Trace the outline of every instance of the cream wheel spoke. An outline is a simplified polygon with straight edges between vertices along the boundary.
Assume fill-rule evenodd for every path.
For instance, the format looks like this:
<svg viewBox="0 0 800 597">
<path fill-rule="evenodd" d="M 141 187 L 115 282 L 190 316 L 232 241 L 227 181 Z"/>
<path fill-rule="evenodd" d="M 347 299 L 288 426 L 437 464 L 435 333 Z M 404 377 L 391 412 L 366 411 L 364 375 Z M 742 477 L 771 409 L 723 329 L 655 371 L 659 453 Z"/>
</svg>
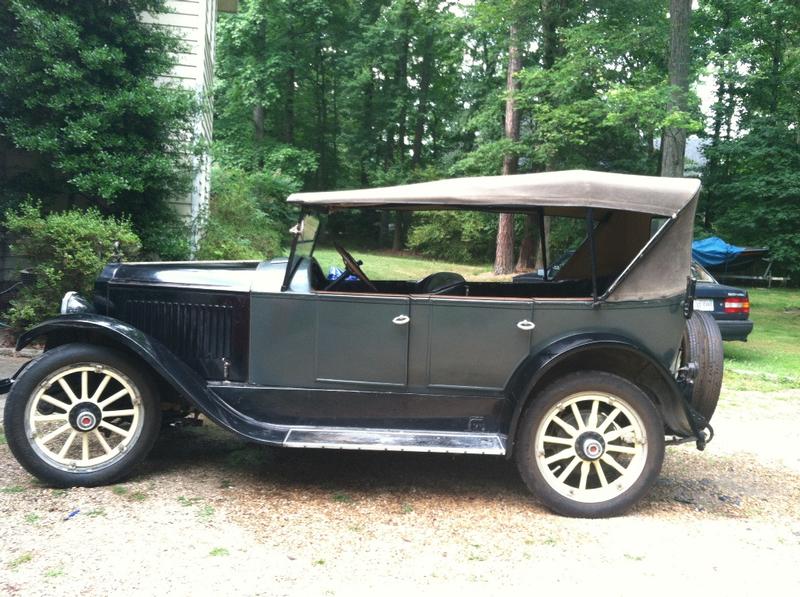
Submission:
<svg viewBox="0 0 800 597">
<path fill-rule="evenodd" d="M 58 453 L 58 458 L 63 459 L 66 455 L 73 442 L 76 437 L 78 432 L 73 429 L 59 452 Z"/>
<path fill-rule="evenodd" d="M 606 444 L 606 451 L 615 452 L 624 454 L 633 455 L 637 454 L 640 451 L 634 447 L 624 446 L 620 446 L 612 444 Z"/>
<path fill-rule="evenodd" d="M 627 472 L 625 468 L 617 462 L 615 458 L 608 454 L 603 454 L 600 459 L 603 462 L 607 464 L 613 468 L 622 475 L 623 475 Z"/>
<path fill-rule="evenodd" d="M 125 409 L 123 410 L 111 411 L 107 411 L 103 412 L 103 418 L 114 417 L 119 417 L 132 416 L 136 413 L 136 409 Z"/>
<path fill-rule="evenodd" d="M 79 401 L 78 397 L 77 397 L 72 389 L 63 377 L 58 379 L 58 383 L 62 389 L 67 395 L 71 403 L 73 404 Z"/>
<path fill-rule="evenodd" d="M 67 413 L 55 413 L 57 414 L 39 415 L 33 415 L 33 421 L 38 423 L 41 422 L 64 421 L 68 419 Z"/>
<path fill-rule="evenodd" d="M 581 465 L 579 488 L 581 490 L 586 490 L 587 488 L 588 477 L 590 469 L 591 463 L 587 461 L 583 461 Z"/>
<path fill-rule="evenodd" d="M 544 460 L 545 464 L 551 464 L 558 461 L 563 460 L 572 456 L 576 456 L 574 448 L 570 447 L 548 457 Z"/>
<path fill-rule="evenodd" d="M 69 421 L 63 425 L 45 436 L 40 440 L 40 444 L 46 444 L 65 432 L 71 428 Z"/>
<path fill-rule="evenodd" d="M 579 408 L 576 401 L 571 404 L 571 410 L 576 420 L 578 430 L 581 431 L 585 429 L 586 427 L 582 418 Z"/>
<path fill-rule="evenodd" d="M 50 396 L 45 394 L 40 395 L 40 400 L 41 400 L 57 408 L 61 409 L 66 413 L 69 409 L 69 405 Z"/>
<path fill-rule="evenodd" d="M 602 467 L 602 464 L 598 461 L 594 461 L 593 463 L 595 470 L 600 482 L 601 487 L 605 487 L 608 486 L 608 482 Z"/>
<path fill-rule="evenodd" d="M 576 466 L 582 462 L 579 457 L 575 456 L 573 459 L 561 473 L 558 477 L 558 481 L 563 483 L 576 467 Z"/>
<path fill-rule="evenodd" d="M 90 396 L 90 401 L 95 402 L 99 399 L 108 384 L 112 379 L 110 375 L 106 374 L 91 397 Z"/>
<path fill-rule="evenodd" d="M 89 433 L 83 433 L 82 438 L 82 455 L 81 462 L 89 462 Z"/>
<path fill-rule="evenodd" d="M 571 446 L 574 445 L 574 440 L 570 438 L 566 438 L 554 436 L 547 436 L 547 435 L 542 438 L 544 444 L 550 443 L 552 444 L 567 445 Z"/>
<path fill-rule="evenodd" d="M 596 399 L 592 401 L 591 410 L 588 418 L 587 425 L 588 429 L 593 429 L 597 427 L 598 419 L 598 414 L 600 401 Z"/>
<path fill-rule="evenodd" d="M 628 433 L 635 433 L 635 428 L 631 425 L 625 427 L 616 429 L 604 435 L 604 440 L 608 443 L 612 442 L 618 439 L 624 435 Z"/>
<path fill-rule="evenodd" d="M 81 371 L 81 401 L 85 401 L 89 399 L 88 392 L 88 371 Z"/>
<path fill-rule="evenodd" d="M 113 432 L 126 438 L 129 436 L 129 432 L 117 426 L 112 424 L 105 421 L 102 421 L 99 426 L 109 430 Z"/>
<path fill-rule="evenodd" d="M 102 433 L 98 429 L 94 429 L 93 432 L 95 437 L 98 441 L 104 450 L 106 454 L 111 454 L 112 450 Z"/>
<path fill-rule="evenodd" d="M 562 419 L 557 415 L 553 415 L 551 420 L 559 426 L 571 436 L 574 437 L 578 435 L 578 430 L 574 427 Z"/>
<path fill-rule="evenodd" d="M 612 411 L 605 419 L 601 425 L 597 428 L 597 432 L 602 434 L 614 421 L 621 411 L 617 406 Z"/>
<path fill-rule="evenodd" d="M 98 403 L 98 407 L 102 410 L 108 405 L 124 396 L 129 394 L 128 388 L 124 388 L 102 401 Z"/>
</svg>

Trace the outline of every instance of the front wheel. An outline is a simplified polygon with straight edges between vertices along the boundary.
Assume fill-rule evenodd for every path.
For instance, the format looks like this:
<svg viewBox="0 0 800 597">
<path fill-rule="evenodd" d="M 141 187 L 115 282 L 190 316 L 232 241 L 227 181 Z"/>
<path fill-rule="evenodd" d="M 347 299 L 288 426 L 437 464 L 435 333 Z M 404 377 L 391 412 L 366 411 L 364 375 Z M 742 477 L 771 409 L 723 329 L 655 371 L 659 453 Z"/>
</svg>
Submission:
<svg viewBox="0 0 800 597">
<path fill-rule="evenodd" d="M 93 486 L 111 483 L 130 474 L 137 464 L 147 455 L 157 436 L 160 422 L 160 402 L 149 377 L 124 354 L 109 348 L 86 344 L 67 344 L 46 352 L 32 362 L 15 382 L 8 397 L 4 415 L 5 430 L 11 451 L 23 467 L 44 482 L 54 486 Z"/>
<path fill-rule="evenodd" d="M 551 509 L 563 515 L 592 518 L 618 515 L 628 509 L 646 493 L 659 475 L 664 456 L 664 427 L 658 410 L 645 393 L 630 381 L 608 372 L 587 371 L 568 375 L 549 385 L 527 410 L 519 427 L 516 460 L 522 477 L 529 489 Z"/>
</svg>

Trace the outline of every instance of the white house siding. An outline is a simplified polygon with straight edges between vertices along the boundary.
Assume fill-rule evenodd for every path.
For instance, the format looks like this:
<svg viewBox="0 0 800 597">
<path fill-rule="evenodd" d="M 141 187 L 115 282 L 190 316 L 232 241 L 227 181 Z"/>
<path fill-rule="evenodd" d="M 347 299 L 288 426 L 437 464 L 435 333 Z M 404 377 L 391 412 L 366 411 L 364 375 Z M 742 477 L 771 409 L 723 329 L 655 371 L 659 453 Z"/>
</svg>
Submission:
<svg viewBox="0 0 800 597">
<path fill-rule="evenodd" d="M 184 51 L 176 56 L 177 61 L 172 71 L 162 78 L 163 82 L 176 84 L 195 92 L 203 108 L 195 124 L 194 131 L 195 141 L 204 144 L 211 143 L 213 127 L 211 99 L 213 76 L 217 0 L 167 0 L 166 5 L 169 12 L 154 15 L 148 14 L 142 16 L 143 21 L 169 26 L 185 43 Z M 175 210 L 187 220 L 193 220 L 208 202 L 210 190 L 210 154 L 206 151 L 193 158 L 194 177 L 191 194 L 174 202 Z"/>
</svg>

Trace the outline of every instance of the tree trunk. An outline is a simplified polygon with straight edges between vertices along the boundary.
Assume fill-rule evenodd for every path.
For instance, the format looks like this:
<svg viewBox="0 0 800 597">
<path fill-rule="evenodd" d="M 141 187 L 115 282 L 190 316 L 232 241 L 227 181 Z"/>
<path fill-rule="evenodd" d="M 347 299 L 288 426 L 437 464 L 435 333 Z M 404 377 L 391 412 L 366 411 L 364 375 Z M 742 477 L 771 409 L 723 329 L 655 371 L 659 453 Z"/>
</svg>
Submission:
<svg viewBox="0 0 800 597">
<path fill-rule="evenodd" d="M 265 108 L 261 105 L 256 105 L 253 109 L 253 114 L 252 114 L 254 130 L 254 137 L 257 142 L 263 141 L 265 133 L 264 127 L 265 121 Z"/>
<path fill-rule="evenodd" d="M 670 44 L 669 67 L 669 81 L 673 89 L 670 101 L 670 109 L 684 111 L 688 110 L 689 64 L 690 59 L 689 44 L 690 22 L 692 0 L 670 0 Z M 662 144 L 661 176 L 674 177 L 682 177 L 684 172 L 684 158 L 686 142 L 686 129 L 677 127 L 667 127 L 664 132 Z"/>
<path fill-rule="evenodd" d="M 542 68 L 546 70 L 552 68 L 560 51 L 557 31 L 565 8 L 562 0 L 542 0 L 540 5 L 542 28 Z M 542 268 L 543 257 L 541 250 L 541 241 L 538 230 L 538 223 L 532 215 L 526 215 L 518 260 L 515 269 L 517 271 L 530 271 L 535 268 Z M 545 231 L 549 233 L 550 219 L 545 217 Z M 547 163 L 545 170 L 549 171 L 554 169 L 553 164 Z M 545 234 L 545 242 L 549 241 L 548 234 Z"/>
<path fill-rule="evenodd" d="M 539 245 L 536 252 L 535 269 L 543 269 L 544 265 L 544 255 L 543 255 Z M 551 225 L 551 218 L 548 216 L 544 218 L 543 227 L 543 232 L 546 240 L 549 241 Z M 548 242 L 546 248 L 549 255 L 549 242 Z M 550 260 L 548 257 L 548 263 Z"/>
<path fill-rule="evenodd" d="M 290 145 L 294 143 L 294 125 L 295 111 L 294 107 L 295 91 L 295 70 L 293 66 L 290 66 L 287 73 L 287 83 L 285 109 L 285 134 L 284 139 L 286 143 Z"/>
<path fill-rule="evenodd" d="M 519 112 L 516 106 L 515 94 L 519 85 L 515 76 L 521 69 L 521 58 L 519 50 L 518 28 L 515 24 L 510 27 L 509 48 L 509 60 L 507 74 L 507 94 L 505 116 L 505 135 L 507 139 L 516 142 L 519 138 Z M 495 275 L 503 275 L 512 273 L 514 265 L 514 229 L 513 214 L 501 214 L 499 218 L 494 269 Z M 503 157 L 503 175 L 510 175 L 516 173 L 518 164 L 518 156 L 512 151 Z"/>
<path fill-rule="evenodd" d="M 432 53 L 433 47 L 433 31 L 429 28 L 426 33 L 423 45 L 423 49 L 422 62 L 420 70 L 419 93 L 419 100 L 414 129 L 414 135 L 412 147 L 412 164 L 415 168 L 420 166 L 422 159 L 422 145 L 424 133 L 424 127 L 428 109 L 428 96 L 431 83 L 433 67 L 433 57 Z"/>
<path fill-rule="evenodd" d="M 537 248 L 536 241 L 538 236 L 535 232 L 537 224 L 537 221 L 532 214 L 526 214 L 524 218 L 523 227 L 523 234 L 520 246 L 519 256 L 514 270 L 522 272 L 532 270 L 535 262 L 535 255 L 537 255 Z"/>
</svg>

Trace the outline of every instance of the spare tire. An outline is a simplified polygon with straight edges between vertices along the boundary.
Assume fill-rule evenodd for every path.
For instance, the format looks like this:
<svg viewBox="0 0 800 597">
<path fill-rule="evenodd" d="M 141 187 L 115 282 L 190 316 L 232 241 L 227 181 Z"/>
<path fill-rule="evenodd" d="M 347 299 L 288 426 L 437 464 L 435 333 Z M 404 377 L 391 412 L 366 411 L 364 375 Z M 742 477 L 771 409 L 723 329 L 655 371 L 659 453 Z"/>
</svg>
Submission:
<svg viewBox="0 0 800 597">
<path fill-rule="evenodd" d="M 714 413 L 719 399 L 723 375 L 723 345 L 720 331 L 718 325 L 712 316 L 707 312 L 694 311 L 691 318 L 687 319 L 682 344 L 681 365 L 691 362 L 696 362 L 698 369 L 692 395 L 692 407 L 710 421 Z"/>
</svg>

